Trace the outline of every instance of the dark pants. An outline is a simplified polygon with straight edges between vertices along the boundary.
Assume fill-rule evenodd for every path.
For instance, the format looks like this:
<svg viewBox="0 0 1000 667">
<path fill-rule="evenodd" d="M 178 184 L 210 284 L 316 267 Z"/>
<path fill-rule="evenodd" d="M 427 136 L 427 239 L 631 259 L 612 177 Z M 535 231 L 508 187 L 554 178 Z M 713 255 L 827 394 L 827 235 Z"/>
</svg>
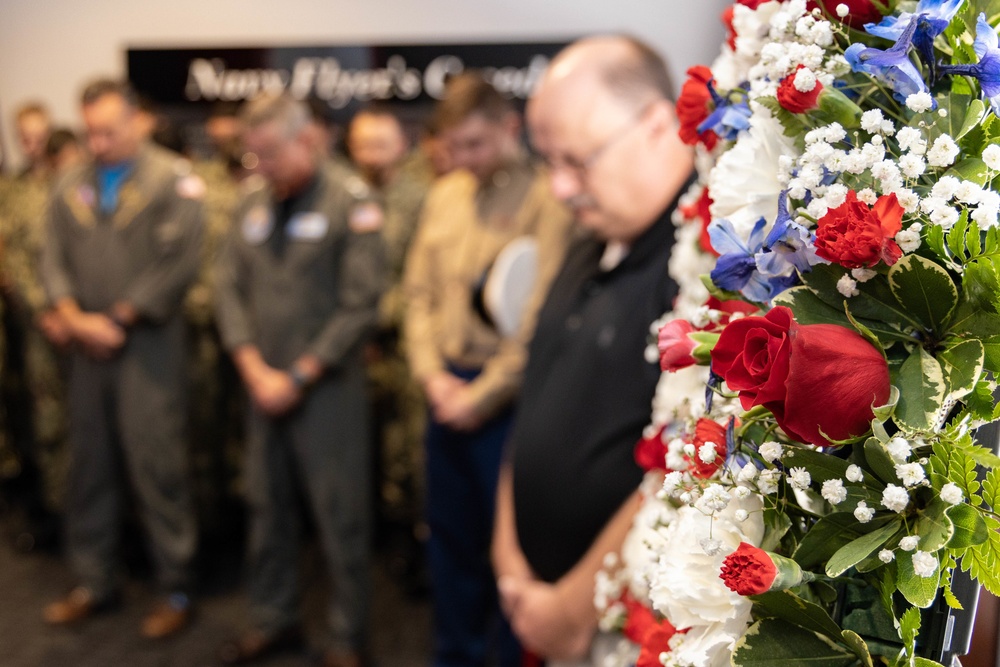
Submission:
<svg viewBox="0 0 1000 667">
<path fill-rule="evenodd" d="M 434 630 L 434 667 L 481 667 L 491 655 L 496 665 L 515 667 L 520 662 L 520 650 L 499 609 L 495 582 L 489 558 L 497 483 L 503 448 L 512 420 L 512 411 L 506 411 L 476 431 L 469 433 L 456 432 L 430 419 L 426 437 L 427 493 L 427 511 L 429 527 L 428 556 L 433 592 Z M 473 374 L 464 374 L 466 380 Z"/>
</svg>

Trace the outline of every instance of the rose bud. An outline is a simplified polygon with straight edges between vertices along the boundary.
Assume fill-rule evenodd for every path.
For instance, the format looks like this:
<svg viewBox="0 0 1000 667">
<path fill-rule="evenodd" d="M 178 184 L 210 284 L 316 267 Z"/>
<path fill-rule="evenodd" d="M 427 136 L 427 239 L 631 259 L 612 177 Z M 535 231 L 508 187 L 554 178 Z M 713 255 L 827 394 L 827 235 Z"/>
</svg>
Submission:
<svg viewBox="0 0 1000 667">
<path fill-rule="evenodd" d="M 719 575 L 729 589 L 743 596 L 756 595 L 777 590 L 784 590 L 812 580 L 814 576 L 809 572 L 804 571 L 794 560 L 766 551 L 742 541 L 737 550 L 725 558 Z"/>
<path fill-rule="evenodd" d="M 874 415 L 872 405 L 883 405 L 888 401 L 890 384 L 887 362 L 879 350 L 853 330 L 830 324 L 800 325 L 794 321 L 791 309 L 779 305 L 762 317 L 744 317 L 731 322 L 723 331 L 711 354 L 713 372 L 722 377 L 730 389 L 738 392 L 744 410 L 760 405 L 771 411 L 780 427 L 791 437 L 802 442 L 826 447 L 867 433 Z"/>
<path fill-rule="evenodd" d="M 658 334 L 658 347 L 660 354 L 660 367 L 662 371 L 673 372 L 697 363 L 692 354 L 698 344 L 687 335 L 696 331 L 691 323 L 683 319 L 676 319 L 668 322 L 661 327 Z"/>
</svg>

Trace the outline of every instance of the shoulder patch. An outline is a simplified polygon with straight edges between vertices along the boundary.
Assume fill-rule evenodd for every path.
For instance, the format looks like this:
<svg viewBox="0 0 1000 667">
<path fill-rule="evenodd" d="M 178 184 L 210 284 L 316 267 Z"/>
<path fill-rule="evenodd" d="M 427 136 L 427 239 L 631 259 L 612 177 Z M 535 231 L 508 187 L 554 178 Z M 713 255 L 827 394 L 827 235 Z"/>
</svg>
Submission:
<svg viewBox="0 0 1000 667">
<path fill-rule="evenodd" d="M 382 207 L 377 203 L 373 201 L 366 201 L 355 204 L 350 210 L 348 218 L 349 226 L 352 231 L 356 233 L 366 233 L 377 232 L 383 227 L 384 219 L 384 213 Z"/>
<path fill-rule="evenodd" d="M 187 199 L 200 200 L 204 197 L 206 190 L 206 186 L 205 182 L 200 176 L 193 174 L 189 174 L 178 179 L 176 186 L 176 191 L 179 196 Z"/>
</svg>

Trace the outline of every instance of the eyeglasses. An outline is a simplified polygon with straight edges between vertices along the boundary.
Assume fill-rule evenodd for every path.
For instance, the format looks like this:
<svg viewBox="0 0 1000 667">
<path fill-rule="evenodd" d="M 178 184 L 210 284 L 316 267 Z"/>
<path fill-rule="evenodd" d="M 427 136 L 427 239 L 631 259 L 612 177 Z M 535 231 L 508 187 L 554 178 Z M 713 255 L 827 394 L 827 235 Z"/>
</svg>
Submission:
<svg viewBox="0 0 1000 667">
<path fill-rule="evenodd" d="M 639 113 L 624 127 L 588 154 L 585 158 L 579 159 L 571 156 L 556 158 L 545 156 L 541 157 L 543 161 L 552 172 L 564 170 L 571 173 L 581 183 L 585 182 L 594 166 L 613 146 L 619 143 L 632 132 L 632 130 L 639 126 L 646 116 L 649 106 L 647 106 Z"/>
</svg>

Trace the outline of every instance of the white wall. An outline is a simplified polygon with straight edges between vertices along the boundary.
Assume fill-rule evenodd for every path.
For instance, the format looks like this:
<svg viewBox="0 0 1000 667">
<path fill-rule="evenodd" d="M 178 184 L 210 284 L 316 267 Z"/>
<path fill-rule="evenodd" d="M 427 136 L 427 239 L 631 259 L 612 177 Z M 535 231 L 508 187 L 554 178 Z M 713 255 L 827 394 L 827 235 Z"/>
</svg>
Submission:
<svg viewBox="0 0 1000 667">
<path fill-rule="evenodd" d="M 30 97 L 47 102 L 59 123 L 76 125 L 76 99 L 82 82 L 99 75 L 124 75 L 126 47 L 166 47 L 295 45 L 552 40 L 599 32 L 629 31 L 647 40 L 670 58 L 677 85 L 683 80 L 683 73 L 691 64 L 712 62 L 724 33 L 718 18 L 728 0 L 88 0 L 0 0 L 0 108 L 5 146 L 19 162 L 11 131 L 13 108 Z"/>
</svg>

